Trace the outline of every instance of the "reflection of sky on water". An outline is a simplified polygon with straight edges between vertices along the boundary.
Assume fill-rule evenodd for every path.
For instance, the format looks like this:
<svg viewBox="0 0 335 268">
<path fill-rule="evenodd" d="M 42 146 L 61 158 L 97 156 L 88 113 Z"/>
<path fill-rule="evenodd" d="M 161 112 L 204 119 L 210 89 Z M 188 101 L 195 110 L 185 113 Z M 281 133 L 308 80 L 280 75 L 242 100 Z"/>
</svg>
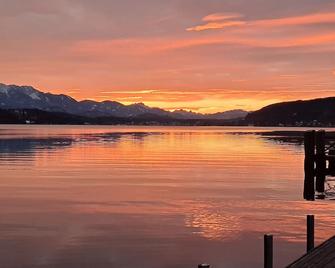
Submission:
<svg viewBox="0 0 335 268">
<path fill-rule="evenodd" d="M 226 240 L 230 239 L 235 238 L 239 235 L 241 229 L 240 222 L 240 218 L 237 216 L 218 209 L 216 210 L 212 207 L 205 204 L 199 204 L 194 207 L 190 214 L 186 214 L 185 222 L 186 226 L 191 227 L 198 229 L 197 233 L 204 237 L 209 239 Z"/>
<path fill-rule="evenodd" d="M 0 186 L 0 261 L 11 267 L 76 267 L 90 267 L 94 264 L 98 267 L 138 267 L 138 263 L 146 267 L 196 267 L 198 262 L 210 262 L 216 267 L 260 267 L 262 260 L 262 234 L 273 233 L 276 237 L 277 266 L 281 267 L 304 252 L 305 214 L 316 213 L 318 242 L 333 234 L 334 224 L 333 204 L 325 201 L 309 203 L 302 200 L 303 152 L 300 143 L 255 134 L 241 135 L 231 135 L 237 129 L 215 128 L 96 128 L 20 127 L 9 130 L 0 129 L 0 163 L 2 170 Z"/>
<path fill-rule="evenodd" d="M 73 140 L 64 138 L 49 138 L 51 139 L 46 138 L 42 139 L 22 138 L 17 139 L 16 137 L 12 139 L 0 139 L 0 162 L 5 161 L 32 161 L 32 158 L 38 150 L 52 150 L 59 149 L 71 146 Z M 30 157 L 27 156 L 30 155 Z"/>
<path fill-rule="evenodd" d="M 100 143 L 111 143 L 118 142 L 122 138 L 130 138 L 137 142 L 149 135 L 152 133 L 135 133 L 109 133 L 93 134 L 79 135 L 67 137 L 61 137 L 66 135 L 64 135 L 57 137 L 36 137 L 32 136 L 12 137 L 0 138 L 0 163 L 4 161 L 33 161 L 35 154 L 41 151 L 48 151 L 61 150 L 70 147 L 76 143 L 86 143 L 93 142 L 97 144 Z"/>
</svg>

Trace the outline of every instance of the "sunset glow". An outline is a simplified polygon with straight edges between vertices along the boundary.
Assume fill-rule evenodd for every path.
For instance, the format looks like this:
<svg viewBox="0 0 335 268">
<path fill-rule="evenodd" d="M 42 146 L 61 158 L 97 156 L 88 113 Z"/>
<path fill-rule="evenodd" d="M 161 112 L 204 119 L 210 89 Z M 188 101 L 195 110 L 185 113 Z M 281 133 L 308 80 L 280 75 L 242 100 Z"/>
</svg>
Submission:
<svg viewBox="0 0 335 268">
<path fill-rule="evenodd" d="M 316 1 L 306 0 L 294 2 L 287 0 L 252 1 L 248 0 L 241 1 L 213 0 L 207 1 L 189 0 L 153 1 L 149 0 L 135 1 L 128 0 L 122 1 L 73 1 L 69 0 L 53 1 L 28 0 L 22 1 L 0 1 L 0 28 L 1 42 L 0 83 L 24 85 L 31 85 L 43 91 L 67 94 L 77 99 L 114 100 L 127 104 L 142 102 L 148 105 L 172 110 L 185 109 L 201 112 L 215 112 L 234 109 L 254 110 L 269 104 L 281 101 L 331 96 L 335 96 L 335 3 L 331 0 Z"/>
</svg>

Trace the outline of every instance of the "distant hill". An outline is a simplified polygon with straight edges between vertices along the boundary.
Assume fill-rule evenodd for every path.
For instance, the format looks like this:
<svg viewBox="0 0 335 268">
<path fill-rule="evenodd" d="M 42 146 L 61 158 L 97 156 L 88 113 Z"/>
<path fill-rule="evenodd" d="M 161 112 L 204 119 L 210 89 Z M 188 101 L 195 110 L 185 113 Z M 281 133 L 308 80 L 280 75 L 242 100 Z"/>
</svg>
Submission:
<svg viewBox="0 0 335 268">
<path fill-rule="evenodd" d="M 243 124 L 243 120 L 201 119 L 181 119 L 147 113 L 132 117 L 120 117 L 106 116 L 90 117 L 71 114 L 60 112 L 52 112 L 35 109 L 0 109 L 0 124 L 42 124 L 79 125 L 153 125 L 163 125 L 186 126 L 214 126 L 235 125 L 239 125 Z"/>
<path fill-rule="evenodd" d="M 189 120 L 193 119 L 224 120 L 243 119 L 247 114 L 247 112 L 242 110 L 236 110 L 213 114 L 203 114 L 180 110 L 174 112 L 170 112 L 159 108 L 152 108 L 147 106 L 142 103 L 138 103 L 129 105 L 124 105 L 118 102 L 112 101 L 107 101 L 99 102 L 88 100 L 78 101 L 66 95 L 58 95 L 42 92 L 30 86 L 21 86 L 0 84 L 0 109 L 21 109 L 36 110 L 69 114 L 92 118 L 103 117 L 132 118 L 147 114 L 155 115 L 155 116 Z"/>
<path fill-rule="evenodd" d="M 335 126 L 335 97 L 330 97 L 328 98 L 324 98 L 302 101 L 303 100 L 288 102 L 278 103 L 267 106 L 257 111 L 250 113 L 246 116 L 246 120 L 249 124 L 253 124 L 257 126 L 327 126 Z"/>
</svg>

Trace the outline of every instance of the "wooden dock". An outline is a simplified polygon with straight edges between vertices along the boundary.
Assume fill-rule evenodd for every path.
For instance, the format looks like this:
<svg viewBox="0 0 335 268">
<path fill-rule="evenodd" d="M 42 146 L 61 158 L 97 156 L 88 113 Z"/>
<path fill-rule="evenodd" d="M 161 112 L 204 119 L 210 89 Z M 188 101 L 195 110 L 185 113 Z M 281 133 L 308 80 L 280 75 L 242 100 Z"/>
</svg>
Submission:
<svg viewBox="0 0 335 268">
<path fill-rule="evenodd" d="M 305 177 L 304 184 L 304 199 L 312 201 L 315 200 L 315 197 L 320 198 L 326 198 L 325 184 L 328 176 L 335 176 L 335 138 L 334 133 L 327 133 L 323 130 L 316 131 L 312 131 L 306 131 L 304 135 L 305 163 L 304 164 Z"/>
<path fill-rule="evenodd" d="M 332 237 L 316 247 L 314 247 L 315 227 L 314 221 L 315 219 L 314 215 L 307 215 L 306 228 L 306 254 L 287 266 L 285 268 L 335 268 L 335 236 Z M 273 248 L 273 235 L 266 234 L 264 237 L 264 268 L 273 268 L 274 261 Z M 213 268 L 208 264 L 199 264 L 197 268 Z"/>
<path fill-rule="evenodd" d="M 297 260 L 293 263 L 286 267 L 289 268 L 334 268 L 335 266 L 335 236 L 333 236 L 333 237 L 316 247 Z"/>
<path fill-rule="evenodd" d="M 326 198 L 329 193 L 325 187 L 327 183 L 327 177 L 335 177 L 335 132 L 327 133 L 323 130 L 315 131 L 313 130 L 304 132 L 304 148 L 305 152 L 304 167 L 305 174 L 304 183 L 304 199 L 311 201 L 315 201 L 315 198 L 323 199 Z M 285 268 L 335 268 L 335 236 L 332 237 L 316 247 L 314 247 L 314 215 L 307 215 L 306 228 L 306 254 L 301 257 Z M 264 237 L 264 268 L 273 268 L 273 235 L 267 234 Z M 210 264 L 200 264 L 197 268 L 211 268 Z M 335 187 L 332 188 L 335 197 Z"/>
</svg>

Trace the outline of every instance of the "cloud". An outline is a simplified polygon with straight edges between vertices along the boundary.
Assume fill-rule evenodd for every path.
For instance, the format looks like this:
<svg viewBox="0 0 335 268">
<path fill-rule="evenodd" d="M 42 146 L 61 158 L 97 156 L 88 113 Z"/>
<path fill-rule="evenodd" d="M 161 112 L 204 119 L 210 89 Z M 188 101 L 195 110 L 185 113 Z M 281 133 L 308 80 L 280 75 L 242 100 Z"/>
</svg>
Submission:
<svg viewBox="0 0 335 268">
<path fill-rule="evenodd" d="M 229 27 L 246 25 L 245 24 L 247 23 L 245 21 L 237 20 L 231 20 L 243 17 L 243 15 L 242 14 L 234 13 L 213 13 L 215 14 L 210 14 L 202 18 L 202 21 L 207 22 L 209 22 L 205 24 L 187 28 L 186 30 L 189 31 L 195 31 L 197 32 L 209 30 L 221 29 Z"/>
<path fill-rule="evenodd" d="M 242 21 L 227 21 L 223 22 L 214 22 L 208 23 L 204 25 L 194 26 L 196 27 L 192 27 L 185 29 L 188 31 L 203 31 L 208 30 L 221 29 L 229 27 L 237 26 L 241 26 L 246 24 L 246 22 Z"/>
<path fill-rule="evenodd" d="M 223 28 L 234 26 L 248 26 L 249 28 L 264 27 L 270 28 L 275 27 L 297 26 L 306 25 L 329 24 L 335 24 L 335 12 L 331 12 L 327 13 L 316 13 L 299 16 L 287 17 L 274 19 L 256 20 L 230 20 L 244 17 L 240 14 L 229 14 L 221 13 L 211 14 L 203 18 L 202 20 L 209 23 L 192 27 L 185 29 L 188 31 L 199 31 L 225 29 Z"/>
<path fill-rule="evenodd" d="M 296 49 L 295 54 L 310 51 L 314 53 L 321 52 L 325 53 L 335 51 L 335 32 L 317 33 L 308 33 L 304 32 L 303 34 L 290 33 L 274 35 L 268 30 L 260 32 L 246 31 L 237 33 L 227 32 L 203 36 L 196 36 L 186 38 L 182 37 L 158 38 L 144 38 L 130 39 L 108 40 L 99 40 L 81 41 L 73 43 L 71 47 L 69 47 L 69 51 L 73 56 L 97 59 L 112 59 L 115 61 L 116 57 L 124 56 L 125 57 L 134 57 L 133 62 L 150 57 L 161 57 L 165 54 L 168 55 L 172 53 L 182 53 L 182 50 L 196 48 L 205 50 L 209 46 L 233 46 L 240 49 L 244 48 L 275 49 L 286 49 L 289 53 L 289 49 Z M 147 59 L 146 66 L 150 63 Z M 161 66 L 165 63 L 160 62 Z M 123 64 L 121 60 L 120 67 Z"/>
<path fill-rule="evenodd" d="M 235 45 L 251 47 L 258 48 L 298 48 L 331 44 L 335 44 L 335 33 L 327 33 L 323 34 L 308 34 L 301 36 L 265 36 L 261 37 L 252 35 L 250 36 L 228 34 L 217 36 L 213 36 L 201 38 L 188 39 L 180 40 L 175 40 L 175 42 L 167 42 L 164 47 L 163 43 L 158 49 L 166 50 L 187 48 L 203 46 L 218 45 Z"/>
<path fill-rule="evenodd" d="M 238 13 L 215 13 L 213 14 L 212 14 L 205 16 L 202 20 L 206 22 L 220 21 L 224 20 L 240 18 L 244 16 L 243 15 Z"/>
<path fill-rule="evenodd" d="M 330 12 L 332 13 L 320 13 L 310 14 L 299 16 L 282 18 L 274 19 L 262 20 L 258 20 L 250 22 L 250 25 L 253 26 L 275 27 L 288 26 L 310 25 L 312 24 L 324 24 L 335 23 L 335 12 Z"/>
</svg>

